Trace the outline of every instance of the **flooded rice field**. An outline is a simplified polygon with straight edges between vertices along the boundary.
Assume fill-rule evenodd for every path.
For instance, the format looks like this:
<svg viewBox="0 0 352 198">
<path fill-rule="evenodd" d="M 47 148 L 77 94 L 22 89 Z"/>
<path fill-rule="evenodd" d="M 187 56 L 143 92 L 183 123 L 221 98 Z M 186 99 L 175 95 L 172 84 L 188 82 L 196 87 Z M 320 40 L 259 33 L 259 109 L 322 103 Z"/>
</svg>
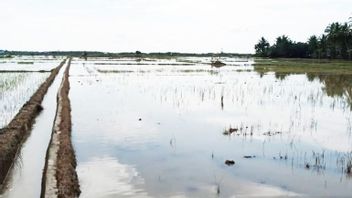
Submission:
<svg viewBox="0 0 352 198">
<path fill-rule="evenodd" d="M 1 113 L 0 122 L 0 128 L 1 128 L 8 124 L 11 119 L 16 115 L 19 110 L 23 105 L 32 95 L 38 88 L 41 83 L 49 76 L 49 73 L 17 73 L 19 72 L 11 73 L 6 72 L 4 73 L 0 73 L 0 115 Z M 0 66 L 1 69 L 1 63 Z"/>
<path fill-rule="evenodd" d="M 77 171 L 82 192 L 80 197 L 195 197 L 274 196 L 301 195 L 312 196 L 351 196 L 352 142 L 351 138 L 352 122 L 351 110 L 352 98 L 352 76 L 348 74 L 320 73 L 319 70 L 313 73 L 285 72 L 263 72 L 253 65 L 254 60 L 250 59 L 229 58 L 225 60 L 227 67 L 216 68 L 204 63 L 210 62 L 210 58 L 144 59 L 114 59 L 100 58 L 84 60 L 76 58 L 71 61 L 70 80 L 71 85 L 70 96 L 72 112 L 72 139 L 77 159 Z"/>
<path fill-rule="evenodd" d="M 63 58 L 63 57 L 40 56 L 39 56 L 16 56 L 12 58 L 6 58 L 0 59 L 0 72 L 48 72 L 56 67 L 60 62 Z"/>
<path fill-rule="evenodd" d="M 29 136 L 25 141 L 17 156 L 12 169 L 9 173 L 8 178 L 4 185 L 4 190 L 0 192 L 0 198 L 32 197 L 40 197 L 41 189 L 42 175 L 48 143 L 51 137 L 51 131 L 56 111 L 56 100 L 57 93 L 63 74 L 63 68 L 60 72 L 46 94 L 42 103 L 43 110 L 36 119 Z"/>
<path fill-rule="evenodd" d="M 5 181 L 0 187 L 0 198 L 24 197 L 40 197 L 44 189 L 56 186 L 42 186 L 46 180 L 43 170 L 52 158 L 47 154 L 51 145 L 54 122 L 62 120 L 69 123 L 68 117 L 72 119 L 72 142 L 75 152 L 81 197 L 220 197 L 277 196 L 351 196 L 352 178 L 352 71 L 344 63 L 336 67 L 332 64 L 290 63 L 265 60 L 265 63 L 249 58 L 224 58 L 225 67 L 211 67 L 211 57 L 145 58 L 92 58 L 86 59 L 74 58 L 66 63 L 59 72 L 41 104 L 42 110 L 20 148 Z M 0 60 L 0 129 L 5 128 L 25 103 L 61 62 L 64 57 L 36 56 L 24 56 Z M 67 79 L 66 68 L 69 73 L 71 116 L 57 118 L 57 93 L 62 87 L 62 79 Z M 0 148 L 4 149 L 7 145 L 0 141 Z"/>
<path fill-rule="evenodd" d="M 23 105 L 32 95 L 38 88 L 41 83 L 45 81 L 45 80 L 49 75 L 50 70 L 56 67 L 60 62 L 62 58 L 43 57 L 37 56 L 20 56 L 22 57 L 17 57 L 5 59 L 0 59 L 0 115 L 1 113 L 0 122 L 0 128 L 4 127 L 17 113 Z"/>
</svg>

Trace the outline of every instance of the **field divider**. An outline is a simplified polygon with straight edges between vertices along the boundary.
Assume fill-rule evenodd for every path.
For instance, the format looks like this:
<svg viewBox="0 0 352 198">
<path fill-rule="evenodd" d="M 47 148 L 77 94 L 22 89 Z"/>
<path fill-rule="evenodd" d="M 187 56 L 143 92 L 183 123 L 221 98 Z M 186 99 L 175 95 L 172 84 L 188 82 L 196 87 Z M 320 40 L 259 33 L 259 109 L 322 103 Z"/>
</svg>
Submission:
<svg viewBox="0 0 352 198">
<path fill-rule="evenodd" d="M 69 97 L 69 91 L 70 87 L 69 78 L 69 74 L 71 59 L 69 59 L 57 96 L 57 109 L 53 127 L 51 139 L 47 150 L 45 166 L 43 173 L 41 197 L 78 197 L 80 193 L 78 178 L 76 171 L 76 160 L 71 138 L 71 131 L 72 127 L 71 116 L 71 109 Z"/>
<path fill-rule="evenodd" d="M 56 68 L 52 70 L 48 78 L 45 80 L 31 97 L 22 107 L 9 124 L 0 130 L 0 185 L 2 185 L 6 179 L 9 172 L 16 158 L 17 154 L 21 148 L 23 143 L 30 133 L 32 127 L 34 123 L 37 116 L 43 109 L 41 105 L 43 99 L 54 80 L 66 61 L 65 58 Z"/>
<path fill-rule="evenodd" d="M 49 73 L 53 71 L 54 70 L 0 70 L 0 73 Z"/>
</svg>

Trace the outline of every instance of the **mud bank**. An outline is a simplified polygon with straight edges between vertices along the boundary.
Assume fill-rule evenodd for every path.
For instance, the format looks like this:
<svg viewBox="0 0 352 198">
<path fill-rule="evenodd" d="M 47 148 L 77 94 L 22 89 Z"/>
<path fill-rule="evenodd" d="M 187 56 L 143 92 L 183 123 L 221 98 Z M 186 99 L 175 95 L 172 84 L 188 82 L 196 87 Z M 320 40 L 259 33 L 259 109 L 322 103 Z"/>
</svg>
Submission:
<svg viewBox="0 0 352 198">
<path fill-rule="evenodd" d="M 78 197 L 80 193 L 78 178 L 75 170 L 76 166 L 76 160 L 74 151 L 71 140 L 71 110 L 70 101 L 68 96 L 70 87 L 69 80 L 69 72 L 71 60 L 70 59 L 62 80 L 57 97 L 57 110 L 53 128 L 52 135 L 47 151 L 46 162 L 43 175 L 42 188 L 41 197 Z"/>
<path fill-rule="evenodd" d="M 59 72 L 62 66 L 65 64 L 66 60 L 63 60 L 59 66 L 52 70 L 51 74 L 32 96 L 23 106 L 17 114 L 9 124 L 5 127 L 0 130 L 0 184 L 3 183 L 13 163 L 15 158 L 18 151 L 21 147 L 22 143 L 28 135 L 30 131 L 36 117 L 42 109 L 41 103 L 50 86 Z"/>
</svg>

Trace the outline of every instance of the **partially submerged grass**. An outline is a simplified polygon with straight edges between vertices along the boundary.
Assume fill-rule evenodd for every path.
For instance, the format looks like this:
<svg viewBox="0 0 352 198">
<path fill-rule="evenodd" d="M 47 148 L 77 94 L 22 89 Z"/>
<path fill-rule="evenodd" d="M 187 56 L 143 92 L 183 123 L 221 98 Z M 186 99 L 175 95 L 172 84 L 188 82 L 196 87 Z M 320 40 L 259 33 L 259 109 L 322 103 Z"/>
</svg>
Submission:
<svg viewBox="0 0 352 198">
<path fill-rule="evenodd" d="M 34 64 L 34 62 L 23 61 L 19 61 L 19 62 L 16 63 L 18 64 Z"/>
<path fill-rule="evenodd" d="M 257 72 L 261 75 L 263 75 L 269 72 L 273 72 L 276 78 L 282 80 L 288 76 L 294 74 L 305 74 L 309 81 L 317 80 L 321 82 L 324 86 L 323 91 L 329 96 L 333 97 L 337 96 L 340 97 L 344 96 L 344 97 L 350 106 L 351 110 L 352 110 L 352 66 L 352 61 L 334 60 L 327 60 L 305 59 L 257 59 L 254 65 L 254 71 Z"/>
<path fill-rule="evenodd" d="M 98 69 L 96 70 L 100 73 L 132 73 L 136 71 L 130 70 L 104 70 Z"/>
<path fill-rule="evenodd" d="M 48 73 L 52 71 L 53 70 L 0 70 L 0 73 Z"/>
<path fill-rule="evenodd" d="M 112 70 L 98 69 L 96 70 L 100 73 L 106 73 L 104 74 L 113 73 L 160 73 L 165 71 L 163 69 L 151 70 Z M 208 69 L 177 69 L 173 70 L 169 70 L 172 72 L 185 73 L 208 73 L 211 75 L 215 75 L 219 73 L 219 71 Z"/>
<path fill-rule="evenodd" d="M 158 62 L 154 63 L 144 63 L 138 62 L 134 63 L 128 62 L 130 63 L 108 63 L 98 62 L 93 64 L 98 65 L 128 65 L 137 66 L 135 65 L 142 66 L 154 65 L 165 66 L 189 66 L 194 65 L 196 64 L 190 63 L 156 63 Z"/>
<path fill-rule="evenodd" d="M 346 171 L 344 172 L 350 176 L 352 176 L 352 152 L 348 154 L 347 153 L 346 160 L 346 169 L 345 167 Z"/>
<path fill-rule="evenodd" d="M 279 73 L 290 73 L 297 74 L 314 73 L 337 74 L 352 74 L 352 61 L 334 60 L 328 60 L 306 59 L 256 59 L 254 65 L 254 70 L 260 73 L 274 72 Z"/>
</svg>

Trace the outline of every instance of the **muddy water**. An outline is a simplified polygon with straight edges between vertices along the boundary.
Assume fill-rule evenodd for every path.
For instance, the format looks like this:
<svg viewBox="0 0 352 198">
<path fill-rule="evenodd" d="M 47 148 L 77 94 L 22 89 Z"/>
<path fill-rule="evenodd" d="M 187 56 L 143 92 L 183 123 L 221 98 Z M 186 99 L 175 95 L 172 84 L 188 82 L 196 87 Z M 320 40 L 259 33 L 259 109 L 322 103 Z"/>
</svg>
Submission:
<svg viewBox="0 0 352 198">
<path fill-rule="evenodd" d="M 352 156 L 350 84 L 346 83 L 345 77 L 291 74 L 280 76 L 274 73 L 260 74 L 254 71 L 250 61 L 246 61 L 229 60 L 234 65 L 215 69 L 201 63 L 183 66 L 169 66 L 152 64 L 134 65 L 131 59 L 127 65 L 100 65 L 95 61 L 73 60 L 70 79 L 71 85 L 70 97 L 72 106 L 73 140 L 78 162 L 77 168 L 83 197 L 227 197 L 231 196 L 268 195 L 351 196 L 352 181 L 346 171 L 346 167 Z M 224 160 L 235 160 L 235 165 L 227 167 Z M 228 134 L 230 128 L 235 132 Z"/>
<path fill-rule="evenodd" d="M 44 109 L 35 120 L 32 131 L 30 135 L 23 145 L 18 157 L 15 162 L 14 166 L 8 176 L 9 180 L 5 184 L 4 190 L 0 195 L 1 198 L 33 197 L 40 197 L 42 174 L 44 166 L 47 147 L 51 136 L 51 132 L 56 111 L 56 98 L 58 89 L 61 82 L 65 65 L 59 72 L 44 98 L 42 105 Z"/>
</svg>

